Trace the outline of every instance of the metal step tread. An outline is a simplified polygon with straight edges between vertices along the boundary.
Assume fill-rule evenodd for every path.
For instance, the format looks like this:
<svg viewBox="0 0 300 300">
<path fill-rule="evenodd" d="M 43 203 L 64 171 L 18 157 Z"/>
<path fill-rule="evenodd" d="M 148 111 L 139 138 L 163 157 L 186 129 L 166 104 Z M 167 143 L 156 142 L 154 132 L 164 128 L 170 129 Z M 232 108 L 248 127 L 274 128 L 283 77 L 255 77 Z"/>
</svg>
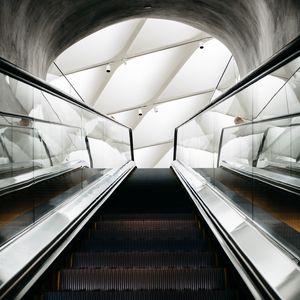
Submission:
<svg viewBox="0 0 300 300">
<path fill-rule="evenodd" d="M 147 251 L 162 252 L 169 251 L 173 252 L 204 251 L 209 251 L 209 245 L 207 241 L 202 239 L 194 240 L 182 240 L 107 240 L 103 242 L 96 240 L 88 240 L 82 241 L 81 245 L 79 245 L 79 251 L 84 252 L 126 252 Z"/>
<path fill-rule="evenodd" d="M 166 214 L 104 214 L 99 217 L 103 220 L 112 220 L 110 221 L 117 220 L 195 220 L 195 215 L 193 214 L 182 214 L 178 213 L 168 214 L 164 213 Z"/>
<path fill-rule="evenodd" d="M 71 258 L 71 267 L 74 268 L 190 268 L 211 267 L 216 266 L 216 255 L 211 252 L 183 252 L 179 253 L 175 252 L 163 252 L 159 253 L 155 252 L 133 252 L 111 253 L 106 252 L 102 253 L 96 253 L 74 253 Z"/>
<path fill-rule="evenodd" d="M 161 229 L 148 229 L 144 230 L 142 229 L 124 230 L 120 229 L 116 230 L 112 229 L 98 229 L 90 231 L 89 239 L 101 240 L 105 241 L 106 240 L 117 240 L 121 239 L 126 240 L 124 239 L 135 240 L 162 240 L 166 239 L 181 240 L 195 240 L 203 238 L 203 233 L 199 230 L 190 230 L 182 229 L 184 230 L 179 230 L 175 228 L 174 230 L 170 229 L 171 230 Z"/>
<path fill-rule="evenodd" d="M 223 268 L 211 268 L 205 269 L 182 269 L 178 270 L 162 269 L 76 269 L 64 269 L 59 272 L 58 279 L 58 290 L 119 290 L 203 290 L 225 289 L 225 272 Z"/>
<path fill-rule="evenodd" d="M 202 299 L 213 300 L 231 300 L 238 299 L 237 292 L 232 290 L 212 290 L 208 291 L 204 290 L 198 291 L 124 291 L 120 292 L 116 291 L 105 292 L 101 291 L 67 291 L 49 292 L 45 293 L 43 299 L 46 300 L 111 300 L 177 300 L 198 300 Z"/>
<path fill-rule="evenodd" d="M 163 230 L 176 230 L 174 229 L 182 230 L 186 229 L 187 230 L 194 230 L 199 228 L 199 223 L 195 220 L 132 220 L 106 221 L 104 220 L 95 222 L 95 228 L 101 230 L 107 229 L 114 230 L 148 230 L 152 229 Z"/>
</svg>

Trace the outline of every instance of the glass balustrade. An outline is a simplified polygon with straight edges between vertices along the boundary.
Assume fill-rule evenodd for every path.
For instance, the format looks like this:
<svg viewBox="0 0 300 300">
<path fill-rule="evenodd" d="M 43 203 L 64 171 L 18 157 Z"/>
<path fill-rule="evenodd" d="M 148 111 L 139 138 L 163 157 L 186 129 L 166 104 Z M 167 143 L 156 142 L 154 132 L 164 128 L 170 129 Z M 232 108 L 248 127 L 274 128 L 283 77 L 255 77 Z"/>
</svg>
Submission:
<svg viewBox="0 0 300 300">
<path fill-rule="evenodd" d="M 204 111 L 177 129 L 177 140 L 176 159 L 187 167 L 192 169 L 208 181 L 212 187 L 216 189 L 265 232 L 300 259 L 300 113 L 300 57 L 287 64 L 225 100 Z"/>
<path fill-rule="evenodd" d="M 106 174 L 114 172 L 131 160 L 130 129 L 119 124 L 110 119 L 82 106 L 57 96 L 52 92 L 47 92 L 15 79 L 11 77 L 0 74 L 1 99 L 0 104 L 0 244 L 4 243 L 36 222 L 59 206 L 80 194 L 86 187 L 94 183 Z"/>
</svg>

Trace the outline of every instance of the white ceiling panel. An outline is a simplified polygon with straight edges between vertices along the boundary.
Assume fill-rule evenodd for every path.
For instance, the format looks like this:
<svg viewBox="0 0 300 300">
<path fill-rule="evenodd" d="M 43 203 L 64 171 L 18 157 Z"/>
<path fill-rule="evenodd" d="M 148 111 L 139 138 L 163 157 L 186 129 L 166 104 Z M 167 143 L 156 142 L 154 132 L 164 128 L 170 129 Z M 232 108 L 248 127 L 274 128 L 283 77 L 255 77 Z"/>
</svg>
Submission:
<svg viewBox="0 0 300 300">
<path fill-rule="evenodd" d="M 135 162 L 138 168 L 152 168 L 156 166 L 161 160 L 170 150 L 171 149 L 173 144 L 171 143 L 165 143 L 167 144 L 156 145 L 154 146 L 137 149 L 135 151 Z M 159 166 L 167 168 L 171 165 L 165 160 L 164 162 L 164 166 L 162 166 L 163 161 Z"/>
<path fill-rule="evenodd" d="M 104 87 L 107 78 L 107 74 L 105 71 L 105 66 L 101 66 L 103 67 L 98 67 L 75 73 L 66 76 L 68 79 L 87 104 L 93 105 L 95 100 L 98 96 L 99 91 Z"/>
<path fill-rule="evenodd" d="M 168 168 L 170 167 L 173 160 L 173 153 L 174 149 L 172 146 L 171 149 L 170 149 L 165 153 L 154 167 L 155 168 Z M 173 143 L 170 145 L 173 146 Z"/>
<path fill-rule="evenodd" d="M 108 83 L 97 101 L 95 107 L 101 111 L 109 114 L 137 106 L 141 106 L 152 99 L 176 69 L 178 61 L 184 59 L 187 54 L 190 50 L 190 46 L 182 46 L 175 48 L 161 51 L 135 58 L 128 61 L 126 65 L 122 64 L 116 71 Z"/>
<path fill-rule="evenodd" d="M 134 110 L 125 111 L 117 114 L 113 114 L 112 117 L 119 122 L 131 128 L 135 126 L 135 124 L 139 121 L 140 117 L 138 114 L 138 109 L 132 109 Z"/>
<path fill-rule="evenodd" d="M 198 96 L 190 97 L 189 99 L 185 99 L 174 101 L 159 105 L 157 113 L 152 109 L 143 117 L 141 121 L 133 131 L 135 143 L 135 147 L 143 147 L 149 145 L 168 141 L 173 139 L 174 133 L 174 128 L 176 127 L 193 115 L 207 104 L 211 96 L 211 92 L 207 94 Z"/>
<path fill-rule="evenodd" d="M 227 64 L 231 54 L 225 46 L 215 39 L 205 43 L 204 49 L 197 49 L 194 53 L 178 73 L 173 80 L 161 95 L 160 98 L 165 99 L 181 96 L 183 97 L 188 94 L 195 93 L 208 89 L 215 88 Z"/>
<path fill-rule="evenodd" d="M 111 60 L 119 54 L 122 50 L 135 30 L 141 19 L 134 19 L 107 27 L 90 35 L 76 43 L 67 49 L 55 60 L 58 66 L 62 69 L 65 74 L 72 72 L 81 70 Z"/>
<path fill-rule="evenodd" d="M 147 19 L 144 25 L 136 38 L 132 44 L 128 51 L 128 56 L 132 56 L 162 48 L 171 46 L 189 41 L 194 40 L 201 38 L 208 37 L 207 34 L 202 32 L 195 28 L 185 24 L 174 21 L 165 20 L 159 19 Z"/>
</svg>

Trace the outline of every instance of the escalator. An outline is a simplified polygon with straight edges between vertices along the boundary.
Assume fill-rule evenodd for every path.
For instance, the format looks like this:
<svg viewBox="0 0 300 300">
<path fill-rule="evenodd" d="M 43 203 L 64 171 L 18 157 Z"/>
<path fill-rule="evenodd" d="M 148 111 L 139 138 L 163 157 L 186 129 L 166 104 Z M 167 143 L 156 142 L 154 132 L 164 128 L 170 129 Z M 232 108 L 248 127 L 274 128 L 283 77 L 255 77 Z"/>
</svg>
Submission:
<svg viewBox="0 0 300 300">
<path fill-rule="evenodd" d="M 241 298 L 246 299 L 250 297 L 244 285 L 226 259 L 203 221 L 197 214 L 193 205 L 188 195 L 175 176 L 171 169 L 136 169 L 121 185 L 106 202 L 100 210 L 65 251 L 29 292 L 26 298 L 46 299 L 50 300 L 75 299 L 235 299 Z"/>
</svg>

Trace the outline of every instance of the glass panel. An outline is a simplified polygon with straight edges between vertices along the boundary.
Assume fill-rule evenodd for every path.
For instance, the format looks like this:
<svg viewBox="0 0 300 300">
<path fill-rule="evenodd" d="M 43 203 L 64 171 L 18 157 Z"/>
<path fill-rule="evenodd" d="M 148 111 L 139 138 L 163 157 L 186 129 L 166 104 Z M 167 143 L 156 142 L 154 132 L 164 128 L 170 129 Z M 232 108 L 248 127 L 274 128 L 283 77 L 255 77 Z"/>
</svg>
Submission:
<svg viewBox="0 0 300 300">
<path fill-rule="evenodd" d="M 250 218 L 260 227 L 300 259 L 300 204 L 299 200 L 300 190 L 300 76 L 300 59 L 298 58 L 271 74 L 263 78 L 230 98 L 202 113 L 178 129 L 177 154 L 177 159 L 200 174 Z"/>
<path fill-rule="evenodd" d="M 235 60 L 233 56 L 231 56 L 225 69 L 216 88 L 212 97 L 211 100 L 212 101 L 218 97 L 224 92 L 233 86 L 240 80 L 240 76 L 238 68 Z"/>
<path fill-rule="evenodd" d="M 0 245 L 22 231 L 30 225 L 36 222 L 43 216 L 51 213 L 54 208 L 65 203 L 77 195 L 90 184 L 102 177 L 109 170 L 116 170 L 131 160 L 130 151 L 129 129 L 118 124 L 100 115 L 35 88 L 6 76 L 0 75 L 1 98 L 0 107 Z"/>
</svg>

